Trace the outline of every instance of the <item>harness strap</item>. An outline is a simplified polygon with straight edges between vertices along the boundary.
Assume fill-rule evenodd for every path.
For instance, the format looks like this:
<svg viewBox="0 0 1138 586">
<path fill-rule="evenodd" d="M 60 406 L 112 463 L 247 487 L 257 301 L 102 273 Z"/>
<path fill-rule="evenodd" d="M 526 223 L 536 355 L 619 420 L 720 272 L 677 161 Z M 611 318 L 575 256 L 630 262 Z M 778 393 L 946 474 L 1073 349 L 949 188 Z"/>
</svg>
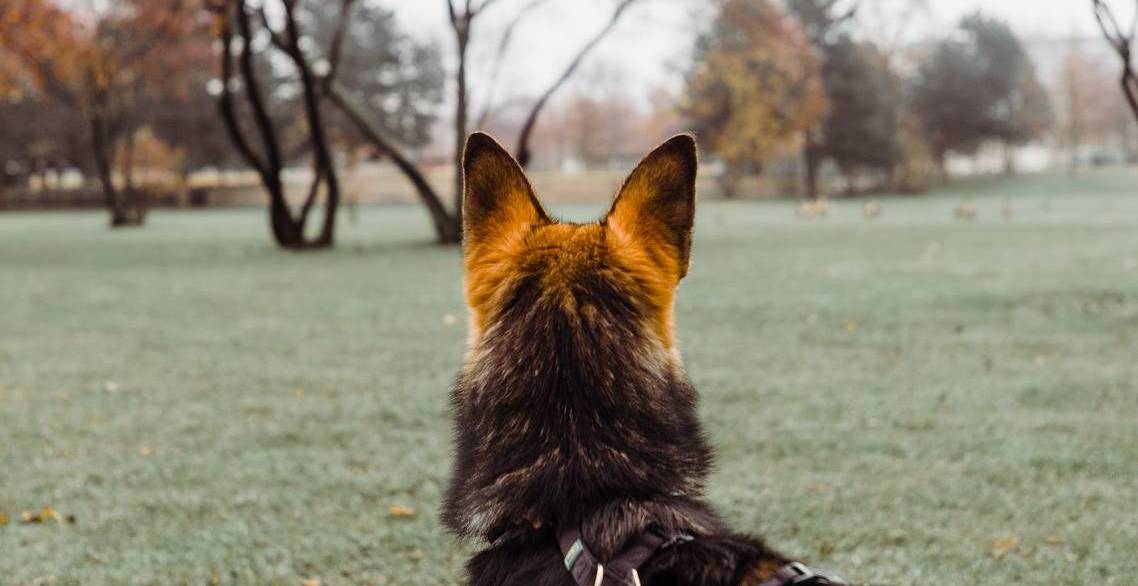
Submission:
<svg viewBox="0 0 1138 586">
<path fill-rule="evenodd" d="M 558 539 L 565 566 L 578 586 L 641 586 L 635 572 L 659 550 L 683 542 L 690 541 L 692 537 L 685 534 L 668 536 L 654 529 L 645 530 L 624 550 L 614 558 L 602 564 L 587 547 L 581 537 L 580 529 L 576 526 L 559 531 Z"/>
<path fill-rule="evenodd" d="M 625 550 L 603 565 L 582 541 L 579 527 L 571 527 L 558 532 L 558 540 L 564 564 L 577 586 L 642 586 L 636 571 L 659 550 L 693 540 L 692 536 L 682 533 L 669 536 L 651 528 L 644 531 Z M 799 562 L 790 562 L 778 568 L 773 576 L 758 586 L 848 586 L 844 579 L 811 568 Z"/>
</svg>

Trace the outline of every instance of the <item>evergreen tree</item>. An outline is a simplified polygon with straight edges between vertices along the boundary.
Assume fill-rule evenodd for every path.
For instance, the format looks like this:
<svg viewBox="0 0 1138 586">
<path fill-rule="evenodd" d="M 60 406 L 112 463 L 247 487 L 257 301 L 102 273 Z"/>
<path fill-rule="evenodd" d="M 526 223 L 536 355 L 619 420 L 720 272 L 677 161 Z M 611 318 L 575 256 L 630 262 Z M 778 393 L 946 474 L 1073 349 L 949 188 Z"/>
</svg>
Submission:
<svg viewBox="0 0 1138 586">
<path fill-rule="evenodd" d="M 898 139 L 898 129 L 900 105 L 898 80 L 889 69 L 883 55 L 870 43 L 854 41 L 844 35 L 828 50 L 823 70 L 823 80 L 831 108 L 823 126 L 821 147 L 824 154 L 832 159 L 847 176 L 861 169 L 890 170 L 900 159 L 902 154 Z"/>
</svg>

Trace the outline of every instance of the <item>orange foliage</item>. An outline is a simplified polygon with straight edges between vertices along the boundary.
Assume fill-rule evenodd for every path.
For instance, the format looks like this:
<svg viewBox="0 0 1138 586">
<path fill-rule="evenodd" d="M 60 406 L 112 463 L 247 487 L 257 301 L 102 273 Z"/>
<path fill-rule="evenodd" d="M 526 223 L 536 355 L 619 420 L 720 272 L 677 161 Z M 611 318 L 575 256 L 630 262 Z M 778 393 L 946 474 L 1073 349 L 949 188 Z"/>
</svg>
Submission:
<svg viewBox="0 0 1138 586">
<path fill-rule="evenodd" d="M 107 10 L 64 9 L 60 4 L 47 0 L 6 0 L 0 7 L 0 48 L 10 56 L 9 65 L 16 63 L 36 88 L 83 110 L 95 107 L 94 101 L 104 98 L 118 84 L 128 84 L 140 80 L 160 77 L 168 70 L 165 66 L 167 53 L 156 48 L 184 38 L 196 25 L 195 11 L 190 3 L 177 0 L 127 0 L 109 3 Z M 14 81 L 14 76 L 0 76 L 0 83 Z"/>
<path fill-rule="evenodd" d="M 779 149 L 787 147 L 803 132 L 820 124 L 829 108 L 820 76 L 820 59 L 799 25 L 770 0 L 730 0 L 724 4 L 713 33 L 703 39 L 703 46 L 688 82 L 688 102 L 684 110 L 699 129 L 704 144 L 730 164 L 759 163 Z"/>
</svg>

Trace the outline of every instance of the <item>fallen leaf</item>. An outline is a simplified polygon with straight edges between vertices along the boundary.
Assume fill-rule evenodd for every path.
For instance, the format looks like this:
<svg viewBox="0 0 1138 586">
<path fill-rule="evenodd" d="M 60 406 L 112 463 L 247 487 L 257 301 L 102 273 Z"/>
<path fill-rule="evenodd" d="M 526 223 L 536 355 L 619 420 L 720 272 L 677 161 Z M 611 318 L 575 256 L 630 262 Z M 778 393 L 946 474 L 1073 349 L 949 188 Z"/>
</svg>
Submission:
<svg viewBox="0 0 1138 586">
<path fill-rule="evenodd" d="M 107 380 L 109 381 L 104 381 L 103 386 L 104 390 L 109 393 L 116 393 L 119 389 L 119 385 L 114 381 Z"/>
<path fill-rule="evenodd" d="M 64 519 L 62 515 L 52 507 L 48 506 L 38 511 L 25 511 L 20 514 L 20 523 L 25 525 L 32 524 L 41 524 L 50 521 L 61 521 Z"/>
<path fill-rule="evenodd" d="M 9 524 L 10 520 L 9 516 L 7 514 L 1 513 L 0 514 L 0 526 L 3 526 Z"/>
<path fill-rule="evenodd" d="M 998 559 L 1003 557 L 1009 553 L 1016 552 L 1019 548 L 1020 542 L 1018 538 L 1014 536 L 1010 536 L 1008 537 L 998 538 L 992 541 L 992 554 Z"/>
<path fill-rule="evenodd" d="M 834 551 L 835 547 L 832 543 L 828 542 L 823 542 L 819 549 L 819 556 L 822 558 L 826 558 L 830 556 Z"/>
<path fill-rule="evenodd" d="M 143 446 L 140 450 L 140 455 L 145 458 L 151 456 L 153 452 L 152 448 L 147 446 Z"/>
<path fill-rule="evenodd" d="M 303 399 L 305 396 L 305 390 L 303 387 L 299 387 L 295 389 L 294 394 L 296 399 Z"/>
<path fill-rule="evenodd" d="M 416 513 L 414 509 L 410 507 L 396 505 L 389 508 L 389 513 L 392 517 L 399 518 L 409 518 L 415 516 Z"/>
<path fill-rule="evenodd" d="M 1059 536 L 1055 535 L 1050 535 L 1045 540 L 1048 545 L 1056 546 L 1062 544 L 1063 540 Z"/>
<path fill-rule="evenodd" d="M 317 578 L 311 578 L 303 580 L 303 586 L 321 586 L 322 584 L 321 580 Z"/>
<path fill-rule="evenodd" d="M 447 326 L 453 326 L 457 321 L 457 317 L 453 314 L 448 313 L 444 315 L 443 320 L 443 324 Z"/>
<path fill-rule="evenodd" d="M 854 333 L 858 330 L 859 324 L 855 321 L 849 320 L 844 323 L 845 330 L 849 333 Z"/>
</svg>

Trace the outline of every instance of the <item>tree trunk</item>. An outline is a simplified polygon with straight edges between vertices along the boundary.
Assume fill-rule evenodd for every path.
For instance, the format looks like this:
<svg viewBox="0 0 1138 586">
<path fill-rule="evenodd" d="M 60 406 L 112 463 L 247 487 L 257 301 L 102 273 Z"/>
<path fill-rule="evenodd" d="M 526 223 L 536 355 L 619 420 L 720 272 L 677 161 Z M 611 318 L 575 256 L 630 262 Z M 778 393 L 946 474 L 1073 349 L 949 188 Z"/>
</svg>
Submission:
<svg viewBox="0 0 1138 586">
<path fill-rule="evenodd" d="M 1004 160 L 1003 175 L 1010 177 L 1016 175 L 1017 171 L 1015 157 L 1015 146 L 1009 143 L 1004 143 L 1003 148 L 1003 156 Z"/>
<path fill-rule="evenodd" d="M 124 184 L 124 191 L 128 199 L 134 191 L 134 165 L 135 143 L 135 137 L 133 132 L 128 132 L 125 141 L 125 149 L 123 153 L 123 169 L 122 169 Z"/>
<path fill-rule="evenodd" d="M 97 171 L 104 196 L 105 207 L 110 214 L 110 227 L 115 228 L 127 226 L 137 226 L 142 224 L 144 216 L 140 209 L 132 209 L 126 205 L 113 182 L 113 154 L 106 131 L 106 124 L 101 114 L 96 111 L 89 119 L 92 143 L 91 144 Z"/>
<path fill-rule="evenodd" d="M 302 84 L 304 101 L 311 141 L 315 149 L 317 168 L 323 171 L 323 180 L 327 190 L 324 221 L 319 237 L 310 246 L 317 248 L 333 247 L 336 220 L 340 196 L 338 179 L 333 155 L 329 146 L 323 122 L 322 111 L 315 78 L 299 48 L 301 36 L 293 11 L 293 5 L 285 3 L 287 31 L 292 42 L 293 55 Z M 307 209 L 301 216 L 298 223 L 303 237 L 303 228 L 307 221 Z M 322 174 L 318 173 L 312 188 L 317 189 Z"/>
<path fill-rule="evenodd" d="M 818 188 L 818 172 L 821 162 L 821 155 L 820 148 L 809 131 L 805 133 L 805 138 L 802 151 L 802 156 L 804 167 L 804 191 L 808 200 L 817 200 L 819 195 Z"/>
<path fill-rule="evenodd" d="M 458 68 L 456 78 L 456 101 L 454 126 L 455 136 L 454 161 L 454 190 L 453 195 L 455 226 L 461 240 L 463 196 L 463 160 L 467 129 L 467 97 L 466 76 L 467 54 L 470 26 L 470 17 L 468 13 L 456 29 L 456 39 L 458 47 Z"/>
<path fill-rule="evenodd" d="M 721 196 L 725 199 L 735 199 L 738 195 L 739 185 L 744 175 L 744 172 L 739 164 L 725 163 L 723 172 L 720 176 L 718 181 L 721 192 Z"/>
</svg>

